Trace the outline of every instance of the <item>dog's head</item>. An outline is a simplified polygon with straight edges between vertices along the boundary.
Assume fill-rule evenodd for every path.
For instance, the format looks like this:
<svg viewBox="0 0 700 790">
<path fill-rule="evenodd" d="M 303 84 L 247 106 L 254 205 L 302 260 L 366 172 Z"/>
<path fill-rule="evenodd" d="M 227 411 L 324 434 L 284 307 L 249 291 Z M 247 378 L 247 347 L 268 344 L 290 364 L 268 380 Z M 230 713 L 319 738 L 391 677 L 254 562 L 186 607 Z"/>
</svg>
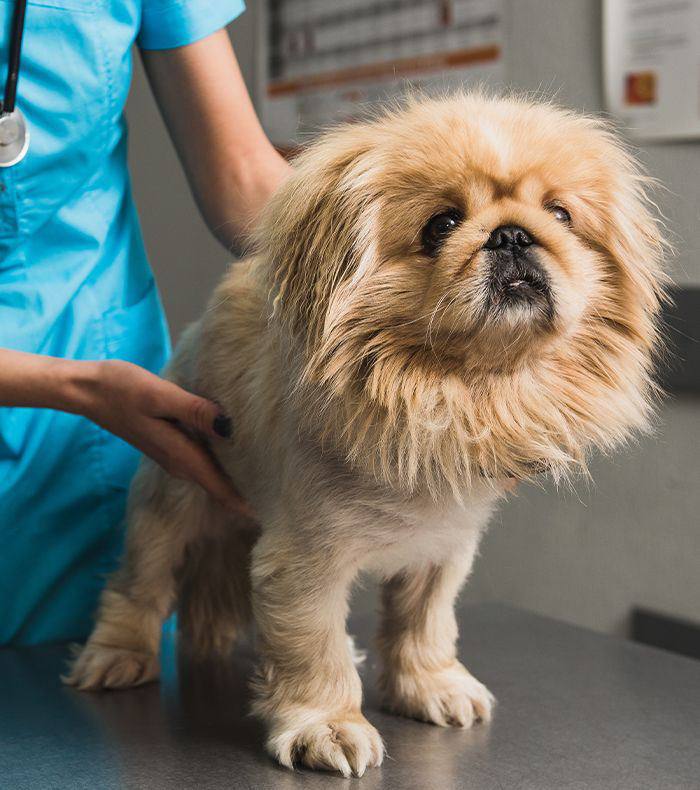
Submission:
<svg viewBox="0 0 700 790">
<path fill-rule="evenodd" d="M 660 267 L 663 243 L 645 194 L 645 180 L 631 156 L 602 122 L 527 100 L 465 95 L 447 99 L 418 101 L 376 120 L 339 129 L 326 135 L 296 160 L 294 173 L 269 207 L 260 242 L 269 263 L 276 320 L 292 334 L 303 360 L 301 379 L 307 395 L 315 393 L 314 420 L 340 437 L 348 456 L 384 479 L 413 489 L 425 483 L 433 493 L 448 485 L 455 489 L 476 475 L 521 477 L 544 465 L 556 474 L 583 460 L 587 445 L 609 446 L 646 422 L 652 388 L 650 370 L 663 277 Z"/>
</svg>

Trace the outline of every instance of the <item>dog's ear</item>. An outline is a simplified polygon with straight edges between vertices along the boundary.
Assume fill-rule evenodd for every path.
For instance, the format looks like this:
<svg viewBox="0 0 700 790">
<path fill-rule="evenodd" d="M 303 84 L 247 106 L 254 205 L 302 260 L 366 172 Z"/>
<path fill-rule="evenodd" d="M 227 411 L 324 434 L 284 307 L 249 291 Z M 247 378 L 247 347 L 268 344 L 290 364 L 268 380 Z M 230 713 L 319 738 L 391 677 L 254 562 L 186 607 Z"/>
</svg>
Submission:
<svg viewBox="0 0 700 790">
<path fill-rule="evenodd" d="M 370 164 L 364 160 L 371 146 L 366 127 L 358 126 L 336 130 L 298 156 L 293 165 L 293 172 L 268 205 L 260 227 L 259 246 L 270 267 L 270 284 L 275 314 L 312 346 L 319 338 L 333 290 L 350 276 L 361 253 L 358 235 L 361 214 L 366 208 L 369 195 L 366 178 Z"/>
<path fill-rule="evenodd" d="M 669 280 L 664 270 L 664 260 L 670 248 L 663 234 L 660 219 L 656 217 L 656 207 L 649 194 L 655 183 L 643 173 L 634 158 L 610 135 L 610 150 L 608 159 L 614 170 L 615 176 L 607 208 L 608 219 L 604 247 L 619 277 L 616 290 L 622 300 L 617 306 L 617 321 L 625 324 L 629 334 L 634 336 L 645 352 L 651 352 L 658 342 L 657 320 L 661 305 L 666 299 L 666 290 Z"/>
</svg>

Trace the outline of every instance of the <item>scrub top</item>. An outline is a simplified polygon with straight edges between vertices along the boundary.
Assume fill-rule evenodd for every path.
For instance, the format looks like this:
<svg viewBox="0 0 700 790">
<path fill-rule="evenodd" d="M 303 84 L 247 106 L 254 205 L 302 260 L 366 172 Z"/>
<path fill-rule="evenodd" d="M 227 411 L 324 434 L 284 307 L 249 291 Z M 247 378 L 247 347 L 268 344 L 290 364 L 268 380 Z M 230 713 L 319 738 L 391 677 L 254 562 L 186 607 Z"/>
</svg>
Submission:
<svg viewBox="0 0 700 790">
<path fill-rule="evenodd" d="M 24 161 L 0 171 L 0 347 L 76 359 L 120 358 L 159 372 L 169 354 L 169 340 L 160 300 L 146 257 L 128 180 L 124 107 L 130 85 L 132 43 L 146 49 L 165 49 L 192 43 L 226 25 L 244 9 L 243 0 L 28 0 L 17 101 L 30 129 L 30 147 Z M 114 568 L 122 546 L 126 492 L 139 457 L 135 449 L 81 417 L 48 410 L 0 407 L 0 644 L 29 644 L 86 637 L 106 574 Z M 4 86 L 14 1 L 0 0 L 0 82 Z"/>
</svg>

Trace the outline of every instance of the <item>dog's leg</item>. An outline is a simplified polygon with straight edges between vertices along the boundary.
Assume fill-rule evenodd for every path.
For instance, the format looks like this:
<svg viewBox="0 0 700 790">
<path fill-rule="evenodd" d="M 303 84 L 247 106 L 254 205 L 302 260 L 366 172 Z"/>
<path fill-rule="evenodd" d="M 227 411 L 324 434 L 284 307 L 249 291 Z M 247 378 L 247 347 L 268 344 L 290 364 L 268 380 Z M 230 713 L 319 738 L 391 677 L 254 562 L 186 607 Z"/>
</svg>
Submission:
<svg viewBox="0 0 700 790">
<path fill-rule="evenodd" d="M 196 655 L 203 657 L 214 655 L 225 656 L 230 653 L 233 643 L 248 632 L 252 618 L 250 595 L 250 577 L 251 551 L 259 536 L 259 528 L 231 523 L 221 535 L 191 547 L 187 554 L 179 580 L 178 609 L 178 624 L 187 644 L 191 645 Z"/>
<path fill-rule="evenodd" d="M 488 689 L 472 676 L 456 658 L 457 625 L 454 613 L 454 600 L 472 564 L 475 546 L 466 555 L 448 560 L 443 564 L 397 574 L 382 587 L 383 613 L 378 642 L 383 664 L 380 682 L 385 703 L 388 708 L 398 713 L 444 726 L 470 727 L 475 720 L 489 721 L 494 700 Z"/>
<path fill-rule="evenodd" d="M 254 613 L 259 632 L 261 664 L 254 688 L 253 712 L 264 720 L 268 728 L 267 750 L 284 765 L 291 768 L 296 761 L 314 768 L 340 771 L 344 776 L 363 775 L 367 766 L 379 766 L 383 757 L 383 745 L 379 734 L 361 713 L 361 682 L 354 665 L 345 628 L 348 590 L 356 570 L 334 552 L 331 542 L 303 540 L 266 532 L 254 550 L 252 572 Z"/>
<path fill-rule="evenodd" d="M 182 562 L 186 546 L 199 532 L 211 506 L 204 495 L 193 484 L 173 479 L 152 462 L 144 460 L 135 478 L 130 495 L 125 556 L 119 569 L 110 576 L 101 597 L 96 624 L 88 641 L 78 652 L 64 681 L 83 690 L 103 688 L 122 688 L 142 684 L 157 678 L 159 673 L 158 655 L 161 625 L 174 603 L 177 570 Z"/>
</svg>

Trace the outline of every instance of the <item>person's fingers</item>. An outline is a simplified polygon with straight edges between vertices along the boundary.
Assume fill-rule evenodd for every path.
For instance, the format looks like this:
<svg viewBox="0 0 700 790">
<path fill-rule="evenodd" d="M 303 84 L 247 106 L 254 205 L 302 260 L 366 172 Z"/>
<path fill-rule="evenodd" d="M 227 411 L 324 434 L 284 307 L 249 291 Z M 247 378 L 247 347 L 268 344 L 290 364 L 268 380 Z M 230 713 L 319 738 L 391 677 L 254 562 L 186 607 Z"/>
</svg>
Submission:
<svg viewBox="0 0 700 790">
<path fill-rule="evenodd" d="M 153 453 L 154 459 L 159 463 L 172 475 L 178 478 L 191 480 L 198 484 L 220 504 L 230 510 L 238 512 L 251 518 L 256 518 L 249 505 L 240 495 L 215 460 L 204 447 L 181 432 L 176 426 L 163 422 L 159 427 L 157 439 L 159 450 Z"/>
<path fill-rule="evenodd" d="M 193 394 L 166 379 L 160 379 L 158 397 L 158 416 L 170 419 L 175 418 L 185 427 L 197 433 L 214 438 L 229 438 L 232 433 L 232 426 L 231 419 L 223 413 L 217 404 L 205 398 Z"/>
</svg>

